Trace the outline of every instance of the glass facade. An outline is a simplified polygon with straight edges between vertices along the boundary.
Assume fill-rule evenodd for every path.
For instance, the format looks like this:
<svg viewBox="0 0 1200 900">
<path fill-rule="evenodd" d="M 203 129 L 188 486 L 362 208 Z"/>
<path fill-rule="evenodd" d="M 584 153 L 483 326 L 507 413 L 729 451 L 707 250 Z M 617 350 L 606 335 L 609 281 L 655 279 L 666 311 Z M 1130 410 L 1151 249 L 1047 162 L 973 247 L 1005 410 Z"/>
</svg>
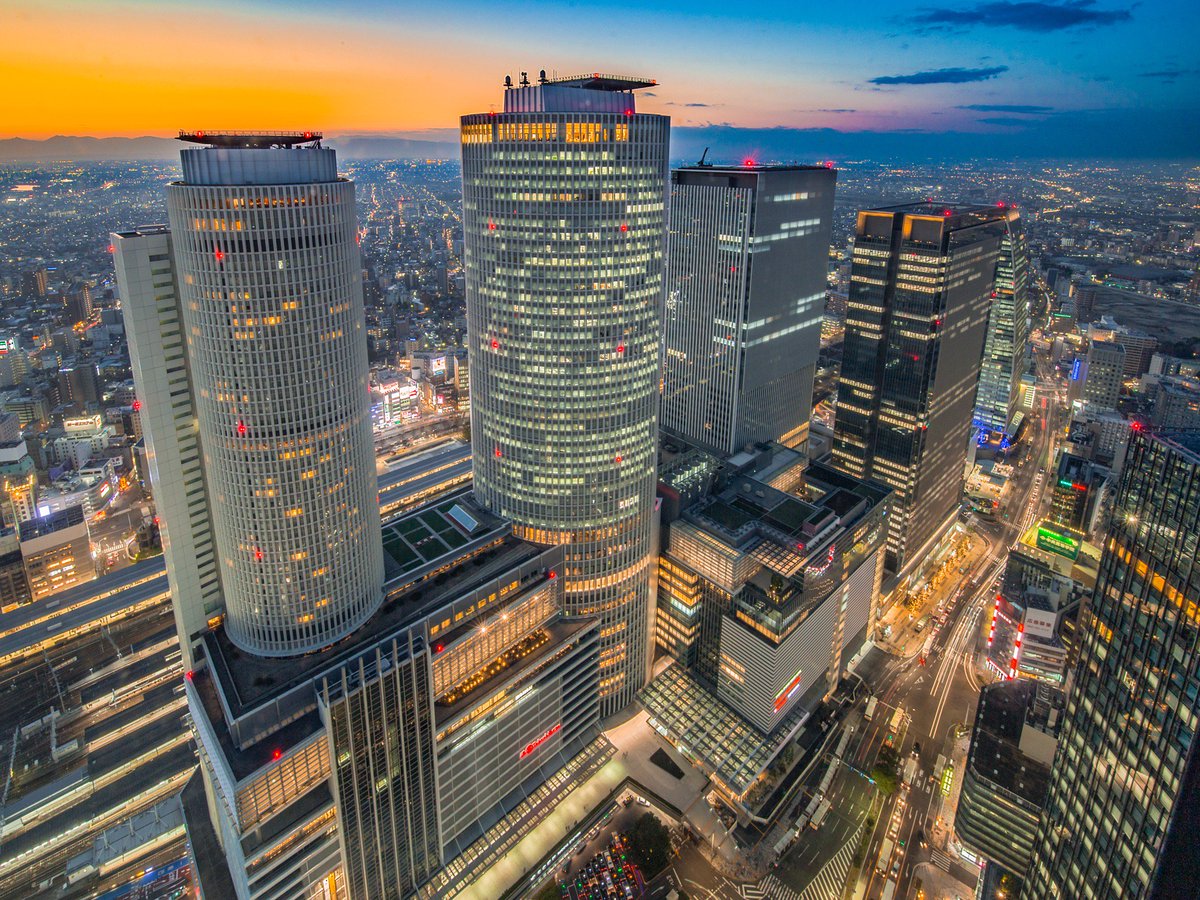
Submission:
<svg viewBox="0 0 1200 900">
<path fill-rule="evenodd" d="M 1005 212 L 993 206 L 950 209 L 923 203 L 859 212 L 855 234 L 841 374 L 835 420 L 832 461 L 839 470 L 859 478 L 873 478 L 896 489 L 888 540 L 888 567 L 899 572 L 953 514 L 959 502 L 996 262 L 1006 227 Z"/>
<path fill-rule="evenodd" d="M 678 169 L 672 172 L 671 228 L 667 298 L 664 319 L 664 381 L 662 413 L 663 428 L 724 457 L 758 441 L 775 440 L 797 447 L 807 440 L 814 370 L 818 356 L 836 172 L 823 167 L 702 167 Z"/>
<path fill-rule="evenodd" d="M 1029 878 L 1030 896 L 1072 898 L 1192 897 L 1200 874 L 1200 857 L 1193 842 L 1200 823 L 1200 788 L 1195 736 L 1200 710 L 1200 568 L 1197 564 L 1197 541 L 1200 534 L 1200 444 L 1195 435 L 1175 438 L 1133 433 L 1091 605 L 1081 618 L 1081 647 L 1052 774 L 1049 800 L 1042 818 Z"/>
<path fill-rule="evenodd" d="M 344 870 L 351 898 L 408 898 L 441 867 L 435 758 L 432 682 L 428 654 L 392 642 L 390 648 L 380 649 L 324 682 L 320 696 L 320 709 L 327 728 L 335 798 L 338 808 Z"/>
<path fill-rule="evenodd" d="M 651 649 L 650 592 L 661 312 L 666 224 L 668 118 L 634 113 L 632 93 L 550 85 L 508 91 L 505 108 L 539 110 L 465 116 L 462 121 L 467 310 L 470 351 L 475 494 L 484 506 L 513 521 L 516 534 L 534 543 L 565 545 L 566 614 L 600 616 L 600 690 L 604 714 L 627 705 L 644 682 Z"/>
<path fill-rule="evenodd" d="M 1008 208 L 1006 215 L 1006 229 L 997 263 L 975 409 L 975 423 L 978 428 L 1010 433 L 1009 426 L 1017 410 L 1020 380 L 1026 369 L 1029 309 L 1028 284 L 1028 246 L 1019 214 L 1015 209 Z"/>
</svg>

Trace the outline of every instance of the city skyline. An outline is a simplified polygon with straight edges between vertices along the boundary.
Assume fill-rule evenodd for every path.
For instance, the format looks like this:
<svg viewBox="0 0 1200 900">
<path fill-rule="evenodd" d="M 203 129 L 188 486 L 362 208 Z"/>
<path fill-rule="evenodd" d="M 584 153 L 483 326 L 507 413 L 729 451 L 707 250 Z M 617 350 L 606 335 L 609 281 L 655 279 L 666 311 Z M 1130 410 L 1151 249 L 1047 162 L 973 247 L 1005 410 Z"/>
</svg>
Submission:
<svg viewBox="0 0 1200 900">
<path fill-rule="evenodd" d="M 495 7 L 469 2 L 433 12 L 376 1 L 331 15 L 314 4 L 284 7 L 271 0 L 245 5 L 209 4 L 202 11 L 149 2 L 135 5 L 10 2 L 9 35 L 13 51 L 0 65 L 8 83 L 17 85 L 1 137 L 44 138 L 59 134 L 120 135 L 170 134 L 181 124 L 228 128 L 293 125 L 319 120 L 329 133 L 390 132 L 451 138 L 456 111 L 494 103 L 494 85 L 523 69 L 569 75 L 582 63 L 637 75 L 650 65 L 661 83 L 644 101 L 646 111 L 671 115 L 678 128 L 739 129 L 752 151 L 760 130 L 797 129 L 796 139 L 849 134 L 977 133 L 1066 155 L 1088 152 L 1087 135 L 1139 132 L 1115 147 L 1148 156 L 1193 156 L 1197 130 L 1187 113 L 1200 71 L 1190 65 L 1186 36 L 1200 26 L 1200 11 L 1157 0 L 1130 7 L 1092 2 L 982 2 L 959 9 L 924 7 L 905 14 L 878 3 L 849 22 L 835 9 L 704 9 L 684 20 L 668 2 L 610 17 L 596 7 L 540 2 L 537 16 L 511 17 Z M 173 67 L 176 58 L 207 59 L 218 53 L 222 66 Z M 598 51 L 570 34 L 619 38 Z M 671 27 L 679 40 L 660 47 L 656 35 Z M 95 65 L 80 66 L 79 46 Z M 847 57 L 848 44 L 869 51 Z"/>
</svg>

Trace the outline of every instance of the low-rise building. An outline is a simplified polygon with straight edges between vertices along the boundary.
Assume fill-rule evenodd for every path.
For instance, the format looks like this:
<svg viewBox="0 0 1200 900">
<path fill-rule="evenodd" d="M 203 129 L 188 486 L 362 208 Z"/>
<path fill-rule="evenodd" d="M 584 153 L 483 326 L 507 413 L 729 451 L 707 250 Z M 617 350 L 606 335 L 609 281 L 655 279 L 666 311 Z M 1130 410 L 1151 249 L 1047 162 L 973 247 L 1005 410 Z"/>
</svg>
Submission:
<svg viewBox="0 0 1200 900">
<path fill-rule="evenodd" d="M 1019 878 L 1023 877 L 1031 861 L 1040 813 L 1046 801 L 1063 701 L 1061 691 L 1048 685 L 1021 680 L 1005 681 L 986 686 L 981 693 L 973 728 L 971 742 L 954 824 L 955 835 L 967 848 Z"/>
<path fill-rule="evenodd" d="M 54 513 L 22 522 L 19 527 L 20 547 L 32 598 L 36 600 L 94 579 L 96 575 L 91 549 L 87 523 L 82 506 L 74 506 Z"/>
</svg>

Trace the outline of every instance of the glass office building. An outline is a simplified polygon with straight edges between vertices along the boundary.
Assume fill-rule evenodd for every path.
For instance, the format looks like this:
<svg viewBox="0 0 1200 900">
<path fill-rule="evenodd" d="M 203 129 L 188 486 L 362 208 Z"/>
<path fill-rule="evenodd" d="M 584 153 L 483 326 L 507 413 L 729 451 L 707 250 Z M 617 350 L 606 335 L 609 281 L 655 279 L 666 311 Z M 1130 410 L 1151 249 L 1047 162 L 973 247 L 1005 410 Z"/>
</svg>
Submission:
<svg viewBox="0 0 1200 900">
<path fill-rule="evenodd" d="M 1154 435 L 1136 431 L 1132 435 L 1092 603 L 1081 618 L 1081 647 L 1051 777 L 1050 791 L 1028 877 L 1029 896 L 1052 898 L 1194 898 L 1200 872 L 1195 836 L 1200 830 L 1200 773 L 1196 737 L 1200 691 L 1200 568 L 1197 564 L 1197 542 L 1200 531 L 1200 438 L 1196 434 Z"/>
<path fill-rule="evenodd" d="M 975 423 L 978 428 L 1012 435 L 1011 423 L 1018 407 L 1020 379 L 1025 372 L 1028 343 L 1029 300 L 1028 293 L 1028 247 L 1019 212 L 1005 203 L 997 208 L 1005 210 L 1006 229 L 997 262 L 975 408 Z"/>
<path fill-rule="evenodd" d="M 542 545 L 563 544 L 567 614 L 601 617 L 600 692 L 605 714 L 625 706 L 644 683 L 652 649 L 650 592 L 661 310 L 663 292 L 669 119 L 636 112 L 634 90 L 654 82 L 598 74 L 520 84 L 505 91 L 504 111 L 462 117 L 463 199 L 475 494 L 483 506 L 513 521 L 516 535 Z"/>
<path fill-rule="evenodd" d="M 804 166 L 761 166 L 749 163 L 741 166 L 693 166 L 672 171 L 671 227 L 667 297 L 664 318 L 664 374 L 662 428 L 723 457 L 731 455 L 749 444 L 775 439 L 792 448 L 806 444 L 825 295 L 836 173 L 832 168 Z"/>
<path fill-rule="evenodd" d="M 918 203 L 859 212 L 856 223 L 841 375 L 834 428 L 833 464 L 854 477 L 875 479 L 896 489 L 888 540 L 888 568 L 899 573 L 948 526 L 958 508 L 997 259 L 1006 230 L 1007 212 L 997 207 L 947 207 L 932 203 Z"/>
</svg>

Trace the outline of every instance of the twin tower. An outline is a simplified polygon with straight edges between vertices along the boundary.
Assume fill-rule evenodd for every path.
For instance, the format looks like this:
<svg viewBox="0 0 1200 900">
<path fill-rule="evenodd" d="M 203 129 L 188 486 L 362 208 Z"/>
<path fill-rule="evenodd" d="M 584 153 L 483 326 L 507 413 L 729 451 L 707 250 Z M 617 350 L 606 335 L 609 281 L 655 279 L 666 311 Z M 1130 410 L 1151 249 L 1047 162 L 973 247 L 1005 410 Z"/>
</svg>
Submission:
<svg viewBox="0 0 1200 900">
<path fill-rule="evenodd" d="M 320 649 L 355 631 L 382 603 L 384 572 L 369 405 L 361 268 L 352 183 L 337 175 L 335 154 L 313 133 L 181 133 L 183 178 L 168 187 L 169 230 L 158 226 L 113 235 L 114 251 L 150 449 L 150 462 L 184 646 L 220 620 L 236 646 L 256 656 L 287 657 Z M 475 493 L 479 503 L 512 522 L 517 535 L 535 544 L 564 545 L 565 614 L 599 617 L 602 712 L 625 706 L 644 682 L 652 650 L 650 598 L 661 305 L 665 257 L 669 119 L 635 112 L 633 90 L 653 82 L 590 75 L 507 92 L 504 113 L 465 116 L 462 125 L 465 234 Z"/>
</svg>

